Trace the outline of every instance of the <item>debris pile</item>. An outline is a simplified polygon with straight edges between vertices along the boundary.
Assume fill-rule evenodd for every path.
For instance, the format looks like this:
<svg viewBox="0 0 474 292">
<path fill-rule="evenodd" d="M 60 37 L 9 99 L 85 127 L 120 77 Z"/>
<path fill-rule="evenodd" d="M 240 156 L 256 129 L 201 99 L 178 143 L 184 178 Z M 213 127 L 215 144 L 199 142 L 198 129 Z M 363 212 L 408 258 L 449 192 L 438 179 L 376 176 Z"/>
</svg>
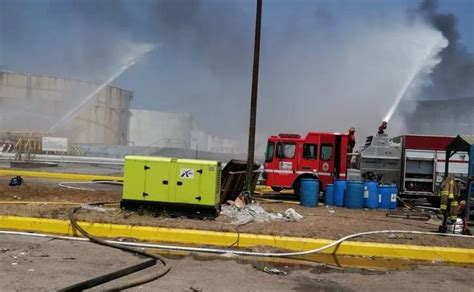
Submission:
<svg viewBox="0 0 474 292">
<path fill-rule="evenodd" d="M 261 223 L 275 221 L 298 221 L 304 218 L 292 208 L 287 209 L 284 213 L 274 213 L 268 212 L 257 203 L 253 203 L 246 205 L 242 205 L 238 203 L 222 206 L 221 214 L 229 217 L 233 219 L 232 224 L 239 225 L 244 225 L 253 222 Z"/>
</svg>

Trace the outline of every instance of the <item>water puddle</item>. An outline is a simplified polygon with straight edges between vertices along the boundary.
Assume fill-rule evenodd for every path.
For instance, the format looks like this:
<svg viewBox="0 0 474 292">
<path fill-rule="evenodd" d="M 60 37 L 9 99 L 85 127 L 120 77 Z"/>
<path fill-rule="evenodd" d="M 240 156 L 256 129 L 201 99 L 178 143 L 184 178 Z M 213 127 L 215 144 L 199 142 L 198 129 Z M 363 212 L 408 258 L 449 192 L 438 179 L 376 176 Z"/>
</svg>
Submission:
<svg viewBox="0 0 474 292">
<path fill-rule="evenodd" d="M 221 255 L 202 253 L 193 253 L 178 251 L 150 250 L 150 251 L 161 255 L 169 259 L 180 260 L 190 257 L 197 261 L 233 261 L 240 264 L 249 264 L 261 271 L 266 271 L 273 269 L 280 271 L 283 275 L 295 270 L 308 270 L 312 273 L 316 274 L 327 273 L 336 273 L 341 272 L 348 273 L 357 273 L 366 275 L 379 274 L 383 274 L 392 271 L 415 269 L 419 265 L 430 263 L 424 262 L 418 262 L 402 260 L 361 257 L 338 256 L 323 254 L 317 254 L 300 258 L 279 258 L 227 255 Z"/>
</svg>

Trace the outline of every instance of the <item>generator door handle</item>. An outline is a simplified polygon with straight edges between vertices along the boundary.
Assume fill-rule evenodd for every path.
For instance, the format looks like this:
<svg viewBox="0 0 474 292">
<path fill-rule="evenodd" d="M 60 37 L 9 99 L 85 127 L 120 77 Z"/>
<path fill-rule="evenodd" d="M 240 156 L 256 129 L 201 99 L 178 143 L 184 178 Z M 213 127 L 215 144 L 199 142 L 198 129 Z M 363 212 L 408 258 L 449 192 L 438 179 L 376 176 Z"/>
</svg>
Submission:
<svg viewBox="0 0 474 292">
<path fill-rule="evenodd" d="M 179 186 L 183 185 L 183 182 L 179 181 L 177 183 L 178 187 Z"/>
<path fill-rule="evenodd" d="M 164 180 L 161 182 L 165 185 L 168 185 L 168 180 Z"/>
<path fill-rule="evenodd" d="M 198 196 L 194 198 L 197 199 L 195 200 L 201 201 L 202 197 L 201 199 L 201 196 Z"/>
</svg>

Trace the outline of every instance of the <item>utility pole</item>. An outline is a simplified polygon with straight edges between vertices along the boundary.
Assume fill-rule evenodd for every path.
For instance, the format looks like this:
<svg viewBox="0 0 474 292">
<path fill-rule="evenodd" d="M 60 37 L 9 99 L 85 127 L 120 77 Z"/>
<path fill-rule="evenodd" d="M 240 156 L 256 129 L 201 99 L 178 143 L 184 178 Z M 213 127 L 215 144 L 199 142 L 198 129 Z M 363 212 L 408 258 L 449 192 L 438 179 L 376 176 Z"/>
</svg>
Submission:
<svg viewBox="0 0 474 292">
<path fill-rule="evenodd" d="M 261 24 L 262 4 L 262 0 L 257 0 L 256 18 L 255 27 L 254 54 L 253 63 L 252 80 L 251 95 L 250 118 L 249 128 L 248 151 L 247 165 L 246 182 L 246 188 L 245 192 L 246 200 L 250 200 L 253 195 L 253 173 L 254 159 L 255 143 L 256 121 L 257 104 L 258 86 L 259 64 L 260 46 Z"/>
</svg>

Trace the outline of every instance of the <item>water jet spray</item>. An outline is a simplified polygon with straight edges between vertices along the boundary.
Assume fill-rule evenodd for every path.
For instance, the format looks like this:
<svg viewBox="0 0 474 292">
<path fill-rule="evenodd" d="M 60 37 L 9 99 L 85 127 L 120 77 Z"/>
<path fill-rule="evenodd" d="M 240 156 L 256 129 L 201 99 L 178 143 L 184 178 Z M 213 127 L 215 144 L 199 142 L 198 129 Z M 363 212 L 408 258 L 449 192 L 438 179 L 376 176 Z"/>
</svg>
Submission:
<svg viewBox="0 0 474 292">
<path fill-rule="evenodd" d="M 118 70 L 102 83 L 98 85 L 98 87 L 90 93 L 81 99 L 81 101 L 73 108 L 68 112 L 57 122 L 49 129 L 48 133 L 53 133 L 61 126 L 76 116 L 80 110 L 92 100 L 103 89 L 121 75 L 127 70 L 131 67 L 136 64 L 137 61 L 156 47 L 153 45 L 146 44 L 138 47 L 136 52 L 129 58 L 123 64 Z"/>
<path fill-rule="evenodd" d="M 440 61 L 439 59 L 433 59 L 441 50 L 447 47 L 448 43 L 446 39 L 442 38 L 441 40 L 434 44 L 431 48 L 426 51 L 425 57 L 420 59 L 420 61 L 411 73 L 401 88 L 398 95 L 394 102 L 389 109 L 383 120 L 387 122 L 390 121 L 393 115 L 397 109 L 402 99 L 410 88 L 413 83 L 417 78 L 422 71 L 424 71 L 429 74 L 431 71 Z M 429 60 L 433 60 L 433 62 L 428 62 Z"/>
</svg>

